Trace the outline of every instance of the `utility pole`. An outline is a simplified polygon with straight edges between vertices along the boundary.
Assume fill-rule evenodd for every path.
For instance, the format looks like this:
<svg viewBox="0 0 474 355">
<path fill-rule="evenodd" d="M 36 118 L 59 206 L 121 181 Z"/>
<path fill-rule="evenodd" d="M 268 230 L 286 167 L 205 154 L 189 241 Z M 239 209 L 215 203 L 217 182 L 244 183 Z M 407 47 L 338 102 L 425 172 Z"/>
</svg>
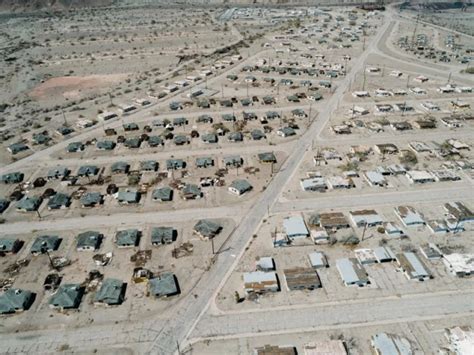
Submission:
<svg viewBox="0 0 474 355">
<path fill-rule="evenodd" d="M 410 75 L 407 75 L 407 78 L 406 87 L 408 90 L 409 86 Z"/>
<path fill-rule="evenodd" d="M 450 72 L 448 78 L 447 84 L 449 84 L 451 79 L 452 72 Z"/>
<path fill-rule="evenodd" d="M 363 78 L 363 82 L 362 91 L 365 91 L 366 79 L 366 66 L 364 67 Z"/>
<path fill-rule="evenodd" d="M 362 236 L 361 241 L 365 240 L 364 239 L 367 227 L 367 221 L 364 221 L 364 227 Z"/>
<path fill-rule="evenodd" d="M 212 254 L 215 255 L 214 240 L 214 236 L 213 238 L 212 236 L 211 241 Z"/>
<path fill-rule="evenodd" d="M 64 124 L 67 128 L 68 124 L 68 123 L 63 109 L 61 107 L 61 112 L 63 117 L 64 123 Z"/>
<path fill-rule="evenodd" d="M 412 36 L 411 43 L 411 47 L 413 50 L 414 45 L 415 37 L 419 21 L 419 15 L 417 15 L 416 20 L 415 26 Z"/>
</svg>

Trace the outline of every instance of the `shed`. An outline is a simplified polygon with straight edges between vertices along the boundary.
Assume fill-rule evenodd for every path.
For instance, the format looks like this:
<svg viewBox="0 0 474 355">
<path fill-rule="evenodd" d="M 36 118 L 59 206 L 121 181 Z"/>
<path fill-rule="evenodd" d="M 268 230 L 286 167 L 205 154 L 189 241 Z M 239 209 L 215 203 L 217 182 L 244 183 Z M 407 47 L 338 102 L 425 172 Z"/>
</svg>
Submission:
<svg viewBox="0 0 474 355">
<path fill-rule="evenodd" d="M 41 204 L 43 200 L 42 197 L 38 196 L 25 196 L 16 204 L 16 208 L 18 211 L 25 212 L 32 212 L 37 211 Z"/>
<path fill-rule="evenodd" d="M 90 176 L 97 175 L 99 171 L 99 169 L 97 166 L 89 165 L 84 165 L 86 166 L 81 166 L 78 170 L 77 175 L 81 177 L 84 176 Z"/>
</svg>

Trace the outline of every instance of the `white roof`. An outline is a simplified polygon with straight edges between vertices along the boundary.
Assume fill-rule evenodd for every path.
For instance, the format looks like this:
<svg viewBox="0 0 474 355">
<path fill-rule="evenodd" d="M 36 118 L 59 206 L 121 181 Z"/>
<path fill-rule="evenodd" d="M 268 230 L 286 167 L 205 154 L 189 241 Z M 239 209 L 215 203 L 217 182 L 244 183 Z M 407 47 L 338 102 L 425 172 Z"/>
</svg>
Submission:
<svg viewBox="0 0 474 355">
<path fill-rule="evenodd" d="M 326 266 L 327 264 L 325 255 L 321 252 L 314 252 L 309 254 L 309 258 L 310 260 L 311 266 L 315 267 L 316 266 Z"/>
<path fill-rule="evenodd" d="M 430 172 L 426 171 L 412 170 L 405 173 L 414 181 L 421 180 L 434 180 L 434 177 Z"/>
<path fill-rule="evenodd" d="M 474 254 L 466 254 L 452 253 L 454 254 L 443 255 L 444 260 L 443 260 L 446 265 L 451 268 L 453 272 L 458 273 L 465 273 L 469 274 L 474 273 Z"/>
<path fill-rule="evenodd" d="M 283 226 L 288 237 L 297 236 L 308 236 L 309 232 L 302 216 L 290 216 L 292 217 L 288 217 L 283 220 Z"/>
<path fill-rule="evenodd" d="M 253 271 L 255 272 L 248 272 L 243 274 L 243 277 L 244 283 L 257 283 L 268 282 L 272 282 L 276 283 L 277 281 L 276 273 L 274 272 Z"/>
<path fill-rule="evenodd" d="M 383 333 L 378 333 L 372 337 L 372 345 L 379 355 L 412 355 L 413 353 L 410 343 L 407 339 L 394 335 Z"/>
</svg>

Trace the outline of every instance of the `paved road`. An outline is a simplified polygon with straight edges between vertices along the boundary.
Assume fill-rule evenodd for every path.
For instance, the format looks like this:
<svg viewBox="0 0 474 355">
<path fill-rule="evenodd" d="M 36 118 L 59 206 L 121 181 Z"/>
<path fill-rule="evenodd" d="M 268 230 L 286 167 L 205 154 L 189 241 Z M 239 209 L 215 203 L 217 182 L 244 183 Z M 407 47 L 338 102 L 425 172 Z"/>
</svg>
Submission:
<svg viewBox="0 0 474 355">
<path fill-rule="evenodd" d="M 390 191 L 390 189 L 382 190 L 382 192 L 373 192 L 344 196 L 331 196 L 317 193 L 314 198 L 278 202 L 271 211 L 274 213 L 280 213 L 292 211 L 318 211 L 341 208 L 358 208 L 384 206 L 396 206 L 401 204 L 426 203 L 431 203 L 461 200 L 474 199 L 472 183 L 465 183 L 461 185 L 453 184 L 449 187 L 436 187 L 420 189 L 408 191 Z"/>
<path fill-rule="evenodd" d="M 206 315 L 202 319 L 192 335 L 193 341 L 210 338 L 222 338 L 248 336 L 255 334 L 274 334 L 336 328 L 374 325 L 381 324 L 417 321 L 427 319 L 433 319 L 448 318 L 452 315 L 466 314 L 471 316 L 474 312 L 474 290 L 463 292 L 443 292 L 427 294 L 402 296 L 401 297 L 393 296 L 375 299 L 374 298 L 351 302 L 332 303 L 303 307 L 292 307 L 218 315 Z"/>
</svg>

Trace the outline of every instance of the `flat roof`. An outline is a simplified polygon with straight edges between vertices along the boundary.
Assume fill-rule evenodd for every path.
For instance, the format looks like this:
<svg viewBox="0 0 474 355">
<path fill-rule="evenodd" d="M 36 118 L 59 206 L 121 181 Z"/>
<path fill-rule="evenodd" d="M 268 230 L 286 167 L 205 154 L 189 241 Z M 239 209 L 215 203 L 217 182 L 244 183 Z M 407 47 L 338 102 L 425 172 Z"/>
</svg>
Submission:
<svg viewBox="0 0 474 355">
<path fill-rule="evenodd" d="M 283 221 L 283 226 L 288 237 L 297 236 L 308 236 L 309 232 L 302 216 L 292 216 L 290 217 L 286 217 Z"/>
</svg>

